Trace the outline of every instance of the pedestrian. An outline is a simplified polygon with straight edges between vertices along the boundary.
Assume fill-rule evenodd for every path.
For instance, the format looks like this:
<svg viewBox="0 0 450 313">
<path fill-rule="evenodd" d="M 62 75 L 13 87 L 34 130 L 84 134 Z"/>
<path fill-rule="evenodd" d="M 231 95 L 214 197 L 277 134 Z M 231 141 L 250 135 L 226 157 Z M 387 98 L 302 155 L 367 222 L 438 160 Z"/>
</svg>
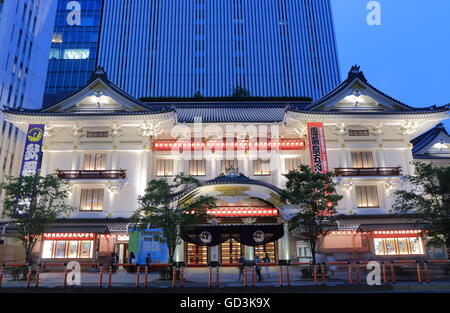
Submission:
<svg viewBox="0 0 450 313">
<path fill-rule="evenodd" d="M 135 268 L 136 269 L 134 265 L 136 264 L 136 258 L 134 253 L 132 252 L 130 252 L 129 257 L 129 263 L 133 265 L 129 267 L 129 272 L 135 272 Z"/>
<path fill-rule="evenodd" d="M 146 258 L 145 261 L 147 267 L 150 268 L 152 261 L 150 253 L 148 253 Z"/>
<path fill-rule="evenodd" d="M 238 280 L 239 282 L 242 276 L 243 276 L 244 268 L 246 261 L 245 257 L 242 253 L 239 259 L 238 258 L 239 266 L 239 275 Z"/>
<path fill-rule="evenodd" d="M 265 270 L 266 276 L 270 278 L 271 277 L 270 274 L 270 270 L 269 265 L 271 261 L 269 256 L 267 252 L 266 251 L 263 261 L 265 264 Z"/>
<path fill-rule="evenodd" d="M 257 255 L 256 254 L 255 263 L 255 270 L 258 277 L 258 281 L 262 281 L 263 279 L 261 273 L 262 266 L 261 268 L 262 259 Z"/>
</svg>

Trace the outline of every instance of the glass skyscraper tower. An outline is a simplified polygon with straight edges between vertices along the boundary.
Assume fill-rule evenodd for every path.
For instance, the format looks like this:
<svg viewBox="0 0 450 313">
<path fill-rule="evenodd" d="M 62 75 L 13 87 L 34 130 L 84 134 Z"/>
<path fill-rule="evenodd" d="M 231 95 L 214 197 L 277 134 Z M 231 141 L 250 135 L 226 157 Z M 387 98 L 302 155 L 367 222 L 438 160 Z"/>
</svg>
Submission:
<svg viewBox="0 0 450 313">
<path fill-rule="evenodd" d="M 115 0 L 103 1 L 99 0 L 80 1 L 82 17 L 89 18 L 93 25 L 72 26 L 56 24 L 55 34 L 62 34 L 59 51 L 52 51 L 47 87 L 47 93 L 67 92 L 83 86 L 95 66 L 103 66 L 110 80 L 135 97 L 191 97 L 197 93 L 209 97 L 229 96 L 236 87 L 245 88 L 251 96 L 268 97 L 309 97 L 317 99 L 339 83 L 340 78 L 333 21 L 330 0 Z M 68 0 L 61 0 L 58 22 L 71 11 L 66 9 Z"/>
</svg>

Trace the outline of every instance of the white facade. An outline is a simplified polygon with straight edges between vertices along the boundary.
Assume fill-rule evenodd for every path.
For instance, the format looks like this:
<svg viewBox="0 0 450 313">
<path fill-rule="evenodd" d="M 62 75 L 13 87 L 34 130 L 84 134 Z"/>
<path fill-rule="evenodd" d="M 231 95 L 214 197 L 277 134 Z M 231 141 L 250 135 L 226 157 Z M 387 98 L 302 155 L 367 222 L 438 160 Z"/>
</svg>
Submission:
<svg viewBox="0 0 450 313">
<path fill-rule="evenodd" d="M 399 223 L 407 223 L 393 214 L 392 206 L 394 190 L 407 187 L 401 176 L 411 174 L 413 157 L 411 140 L 446 119 L 449 111 L 449 107 L 414 109 L 384 94 L 369 84 L 357 67 L 351 71 L 347 80 L 322 99 L 312 103 L 209 103 L 142 103 L 126 95 L 108 81 L 102 70 L 82 91 L 41 112 L 22 112 L 11 110 L 5 111 L 6 119 L 26 132 L 27 124 L 46 124 L 42 175 L 58 173 L 73 183 L 68 203 L 79 209 L 65 218 L 84 219 L 129 218 L 138 207 L 137 199 L 143 192 L 149 180 L 159 178 L 170 178 L 181 172 L 194 176 L 205 182 L 212 180 L 224 172 L 219 150 L 206 154 L 194 161 L 184 159 L 184 154 L 191 149 L 162 151 L 158 145 L 201 131 L 201 142 L 208 143 L 217 131 L 223 133 L 228 126 L 234 128 L 233 140 L 251 139 L 254 133 L 250 130 L 268 128 L 271 136 L 278 133 L 280 142 L 288 140 L 304 142 L 304 147 L 271 151 L 269 166 L 254 160 L 251 152 L 240 152 L 232 166 L 262 186 L 249 186 L 243 183 L 206 185 L 198 192 L 218 196 L 221 203 L 243 205 L 250 201 L 270 203 L 281 212 L 277 223 L 284 223 L 295 210 L 291 206 L 281 203 L 272 188 L 283 188 L 285 180 L 282 174 L 299 163 L 311 165 L 307 123 L 318 122 L 324 125 L 329 168 L 337 172 L 338 192 L 344 196 L 337 206 L 338 231 L 354 231 L 365 225 L 380 224 L 396 232 Z M 357 237 L 351 247 L 341 246 L 332 237 L 330 251 L 342 253 L 342 257 L 349 257 L 356 252 L 373 253 L 373 243 L 363 244 L 367 238 Z M 294 237 L 281 239 L 279 257 L 283 259 L 295 259 L 296 243 Z M 90 171 L 116 171 L 114 176 L 88 177 Z M 190 121 L 189 116 L 199 116 L 205 121 L 201 126 Z M 267 115 L 256 119 L 257 112 L 252 113 L 255 108 Z M 126 178 L 120 175 L 119 170 L 126 170 Z"/>
</svg>

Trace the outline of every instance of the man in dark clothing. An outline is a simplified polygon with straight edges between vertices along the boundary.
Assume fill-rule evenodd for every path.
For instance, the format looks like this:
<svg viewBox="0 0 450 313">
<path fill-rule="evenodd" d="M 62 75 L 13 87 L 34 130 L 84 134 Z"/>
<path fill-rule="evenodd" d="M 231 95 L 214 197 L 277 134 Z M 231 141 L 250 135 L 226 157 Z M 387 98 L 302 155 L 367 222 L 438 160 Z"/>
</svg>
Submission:
<svg viewBox="0 0 450 313">
<path fill-rule="evenodd" d="M 262 281 L 263 279 L 261 273 L 261 269 L 262 269 L 261 265 L 262 261 L 260 257 L 257 255 L 255 259 L 255 270 L 258 277 L 258 281 Z"/>
<path fill-rule="evenodd" d="M 152 262 L 151 255 L 149 254 L 147 254 L 147 256 L 145 260 L 146 264 L 146 266 L 150 267 Z"/>
<path fill-rule="evenodd" d="M 243 254 L 240 255 L 242 256 L 238 259 L 239 265 L 239 275 L 238 279 L 240 282 L 241 277 L 243 276 L 244 268 L 246 261 L 246 260 Z"/>
</svg>

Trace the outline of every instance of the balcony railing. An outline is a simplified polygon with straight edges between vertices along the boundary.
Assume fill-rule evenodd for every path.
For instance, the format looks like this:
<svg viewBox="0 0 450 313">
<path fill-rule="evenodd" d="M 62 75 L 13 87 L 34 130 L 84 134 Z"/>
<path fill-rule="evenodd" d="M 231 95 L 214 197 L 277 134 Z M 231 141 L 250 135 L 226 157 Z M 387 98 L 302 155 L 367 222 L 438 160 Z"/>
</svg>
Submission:
<svg viewBox="0 0 450 313">
<path fill-rule="evenodd" d="M 351 176 L 400 176 L 402 171 L 401 167 L 378 167 L 376 168 L 335 168 L 334 172 L 336 176 L 342 177 Z"/>
<path fill-rule="evenodd" d="M 126 170 L 57 170 L 57 174 L 60 179 L 69 179 L 67 180 L 74 179 L 127 179 Z"/>
</svg>

